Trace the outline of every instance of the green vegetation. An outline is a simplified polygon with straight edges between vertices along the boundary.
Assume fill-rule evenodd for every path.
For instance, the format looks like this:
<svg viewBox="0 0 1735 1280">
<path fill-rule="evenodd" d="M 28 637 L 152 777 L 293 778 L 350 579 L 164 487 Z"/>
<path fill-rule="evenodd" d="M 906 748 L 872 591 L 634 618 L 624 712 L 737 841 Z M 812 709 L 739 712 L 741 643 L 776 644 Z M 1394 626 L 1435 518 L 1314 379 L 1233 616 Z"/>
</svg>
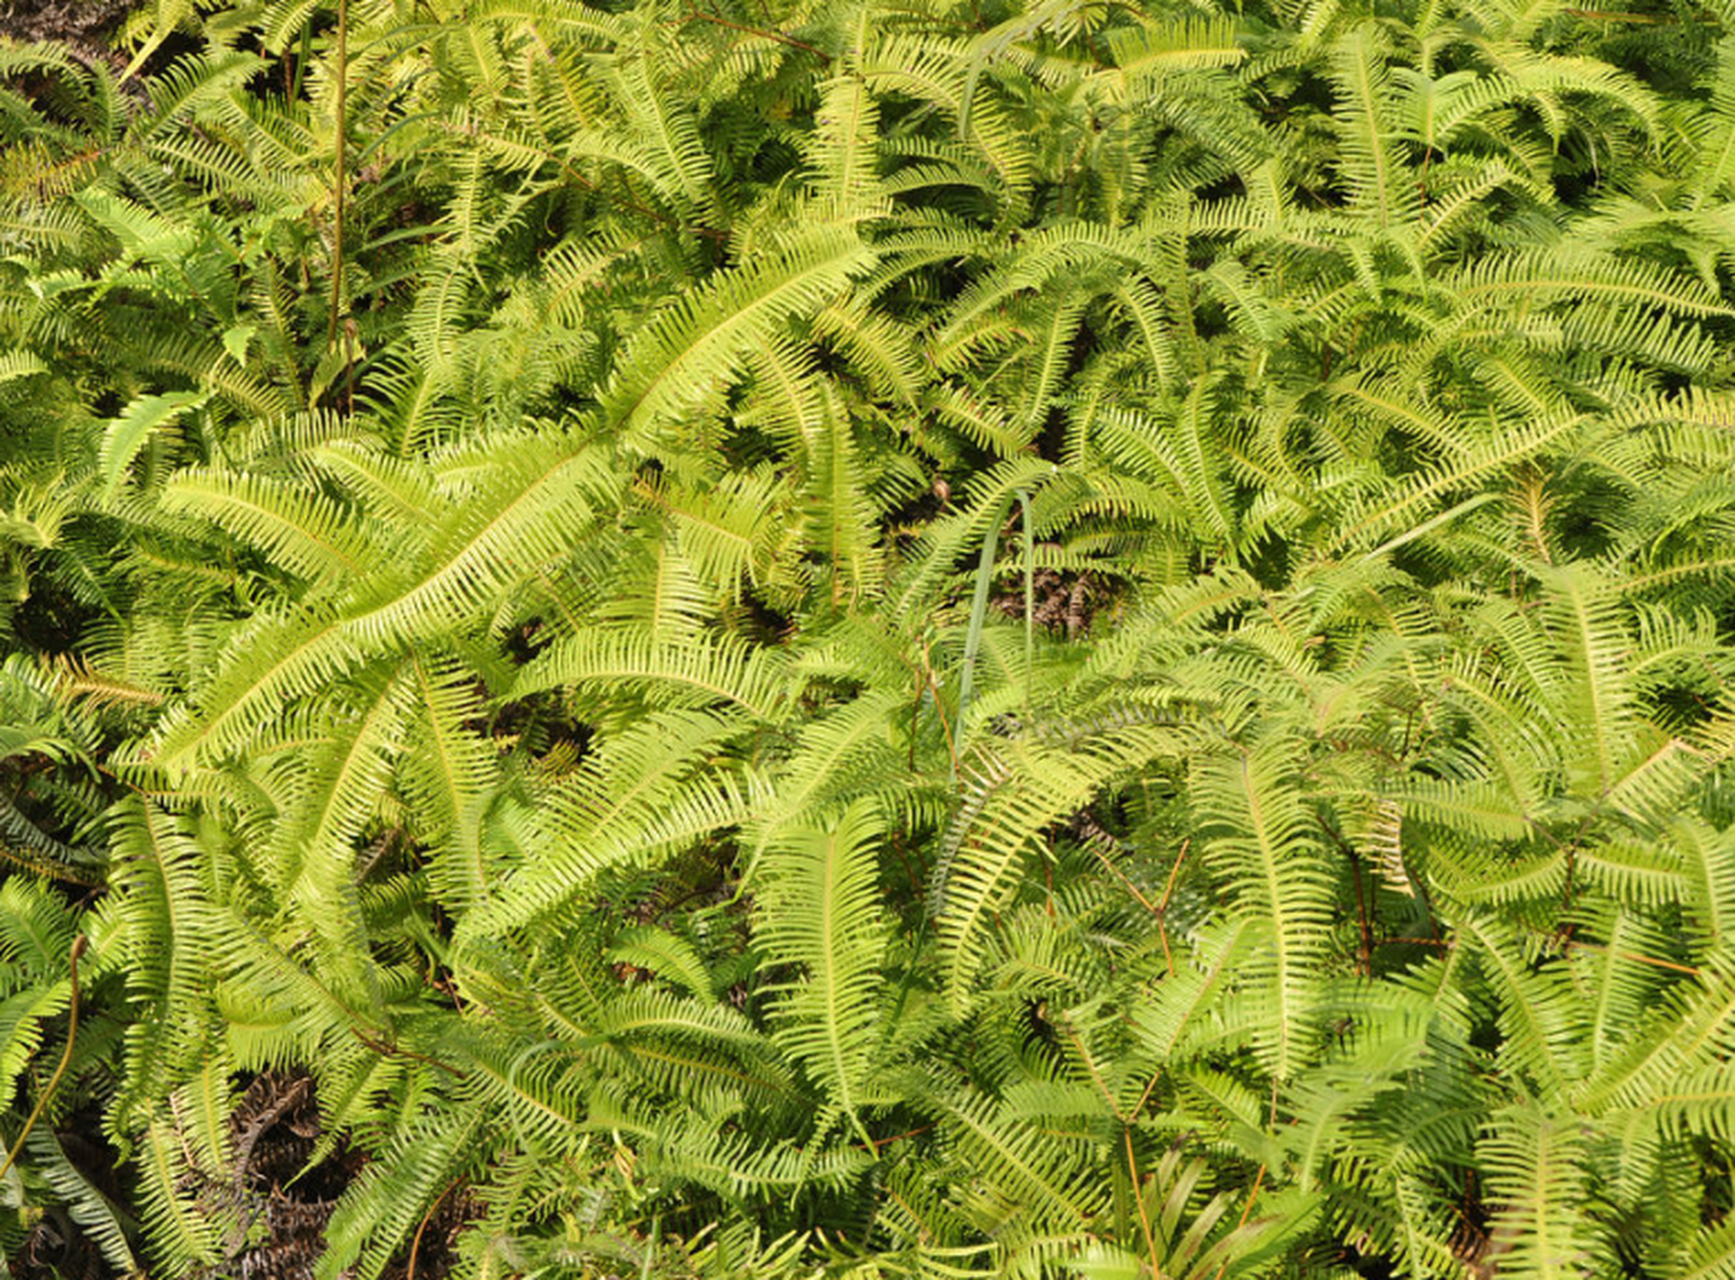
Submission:
<svg viewBox="0 0 1735 1280">
<path fill-rule="evenodd" d="M 17 1276 L 1054 1277 L 1732 1280 L 1735 1251 L 1735 35 L 1735 9 L 1653 0 L 1610 14 L 1545 0 L 653 0 L 591 8 L 570 0 L 164 0 L 135 16 L 114 66 L 44 44 L 0 43 L 0 1135 L 20 1156 L 0 1181 L 0 1240 Z M 256 1176 L 256 1144 L 297 1098 L 296 1167 Z M 282 1197 L 318 1178 L 337 1202 L 286 1244 Z"/>
</svg>

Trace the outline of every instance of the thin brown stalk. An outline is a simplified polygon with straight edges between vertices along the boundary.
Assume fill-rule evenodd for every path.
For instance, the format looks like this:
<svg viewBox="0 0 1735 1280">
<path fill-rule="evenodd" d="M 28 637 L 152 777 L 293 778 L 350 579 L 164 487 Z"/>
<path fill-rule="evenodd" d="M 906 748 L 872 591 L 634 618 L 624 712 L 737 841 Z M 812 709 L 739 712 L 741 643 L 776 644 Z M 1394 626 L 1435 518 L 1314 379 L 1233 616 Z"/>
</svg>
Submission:
<svg viewBox="0 0 1735 1280">
<path fill-rule="evenodd" d="M 830 55 L 813 45 L 778 32 L 739 23 L 719 16 L 690 9 L 682 21 L 702 21 L 769 40 L 813 54 L 828 66 L 832 60 Z"/>
<path fill-rule="evenodd" d="M 1570 939 L 1565 944 L 1568 949 L 1584 949 L 1611 954 L 1616 958 L 1657 968 L 1697 976 L 1701 974 L 1701 970 L 1693 966 L 1637 953 L 1611 949 L 1604 945 Z"/>
<path fill-rule="evenodd" d="M 1266 1176 L 1266 1167 L 1261 1165 L 1250 1193 L 1237 1224 L 1236 1231 L 1241 1230 L 1246 1224 Z M 1230 1259 L 1226 1255 L 1213 1280 L 1221 1280 L 1227 1269 Z"/>
<path fill-rule="evenodd" d="M 1143 1235 L 1151 1263 L 1152 1277 L 1161 1275 L 1153 1231 L 1146 1206 L 1136 1162 L 1130 1126 L 1123 1128 L 1123 1135 L 1135 1202 L 1137 1206 Z"/>
<path fill-rule="evenodd" d="M 456 1079 L 463 1080 L 468 1078 L 467 1072 L 435 1058 L 382 1041 L 364 1032 L 360 1028 L 352 1026 L 351 1031 L 358 1041 L 371 1050 L 382 1055 L 401 1057 L 421 1062 L 438 1068 L 450 1074 Z"/>
<path fill-rule="evenodd" d="M 70 989 L 68 1024 L 66 1043 L 58 1065 L 38 1099 L 0 1169 L 0 1180 L 13 1167 L 28 1137 L 59 1086 L 69 1065 L 74 1047 L 78 1023 L 80 995 L 78 975 L 78 962 L 88 945 L 88 940 L 82 933 L 74 940 L 69 953 L 70 977 Z"/>
<path fill-rule="evenodd" d="M 441 1193 L 423 1217 L 414 1236 L 407 1263 L 406 1280 L 416 1280 L 420 1245 L 426 1229 L 447 1197 L 459 1184 L 460 1179 L 454 1179 Z"/>
<path fill-rule="evenodd" d="M 1166 969 L 1169 976 L 1173 977 L 1175 973 L 1172 953 L 1166 931 L 1166 911 L 1176 884 L 1179 870 L 1190 846 L 1190 837 L 1184 840 L 1167 879 L 1162 897 L 1156 911 L 1160 939 L 1165 955 Z"/>
<path fill-rule="evenodd" d="M 348 0 L 338 0 L 336 42 L 334 209 L 332 289 L 326 346 L 330 350 L 336 343 L 342 296 L 342 281 L 344 269 L 344 230 L 347 178 L 346 168 L 347 102 L 347 24 Z"/>
</svg>

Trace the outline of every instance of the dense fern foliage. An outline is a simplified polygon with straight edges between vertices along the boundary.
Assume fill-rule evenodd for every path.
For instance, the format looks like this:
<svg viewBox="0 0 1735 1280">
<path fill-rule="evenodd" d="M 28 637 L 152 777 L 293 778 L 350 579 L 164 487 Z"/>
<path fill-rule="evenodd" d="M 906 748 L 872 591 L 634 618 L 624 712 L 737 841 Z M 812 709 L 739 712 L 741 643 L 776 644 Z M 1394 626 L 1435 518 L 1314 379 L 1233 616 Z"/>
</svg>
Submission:
<svg viewBox="0 0 1735 1280">
<path fill-rule="evenodd" d="M 341 1149 L 353 1176 L 325 1227 L 316 1276 L 1243 1277 L 1735 1277 L 1735 329 L 1735 9 L 1660 3 L 1608 14 L 1549 0 L 653 0 L 589 7 L 574 0 L 163 0 L 137 14 L 113 66 L 46 45 L 0 44 L 0 851 L 0 1136 L 11 1149 L 0 1238 L 15 1260 L 84 1239 L 116 1276 L 260 1276 L 273 1218 L 239 1179 L 242 1093 L 264 1073 L 311 1072 L 322 1162 Z M 435 1250 L 435 1214 L 465 1225 Z"/>
</svg>

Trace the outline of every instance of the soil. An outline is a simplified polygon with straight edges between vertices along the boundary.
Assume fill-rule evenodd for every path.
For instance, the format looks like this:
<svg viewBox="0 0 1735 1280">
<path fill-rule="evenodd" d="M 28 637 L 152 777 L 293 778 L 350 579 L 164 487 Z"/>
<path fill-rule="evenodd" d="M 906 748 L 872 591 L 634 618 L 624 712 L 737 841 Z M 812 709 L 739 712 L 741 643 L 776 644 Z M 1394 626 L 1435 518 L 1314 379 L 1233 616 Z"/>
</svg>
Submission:
<svg viewBox="0 0 1735 1280">
<path fill-rule="evenodd" d="M 1087 632 L 1096 614 L 1109 595 L 1107 588 L 1089 572 L 1078 573 L 1042 568 L 1032 574 L 1033 617 L 1036 625 L 1072 640 Z M 1025 607 L 1021 574 L 1015 591 L 1004 591 L 992 598 L 996 611 L 1009 618 L 1023 619 Z"/>
<path fill-rule="evenodd" d="M 365 1167 L 366 1156 L 341 1141 L 321 1163 L 308 1167 L 322 1132 L 311 1076 L 267 1073 L 253 1079 L 231 1119 L 234 1158 L 233 1187 L 215 1190 L 216 1197 L 240 1208 L 242 1220 L 254 1223 L 253 1238 L 246 1248 L 232 1248 L 222 1273 L 240 1280 L 312 1280 L 315 1263 L 323 1247 L 325 1228 L 343 1191 Z M 452 1246 L 470 1207 L 462 1195 L 444 1197 L 422 1229 L 417 1256 L 417 1274 L 424 1280 L 438 1280 L 449 1271 Z M 400 1259 L 384 1271 L 384 1280 L 403 1280 L 408 1263 Z"/>
<path fill-rule="evenodd" d="M 180 1189 L 240 1225 L 224 1246 L 225 1259 L 213 1274 L 233 1280 L 311 1280 L 338 1197 L 366 1166 L 366 1155 L 341 1141 L 318 1163 L 309 1166 L 322 1132 L 313 1079 L 305 1073 L 264 1073 L 252 1078 L 230 1117 L 232 1168 L 226 1180 L 197 1176 Z M 17 1280 L 111 1280 L 111 1273 L 96 1247 L 63 1215 L 45 1216 L 1 1274 Z M 449 1272 L 456 1240 L 474 1207 L 463 1191 L 443 1197 L 419 1232 L 415 1276 L 421 1280 L 439 1280 Z M 84 1150 L 74 1128 L 59 1134 L 70 1158 L 113 1199 L 126 1203 L 125 1189 L 115 1184 L 114 1153 L 106 1148 Z M 407 1255 L 386 1268 L 383 1280 L 409 1280 Z"/>
<path fill-rule="evenodd" d="M 109 48 L 113 35 L 127 14 L 138 5 L 138 0 L 0 0 L 0 36 L 23 43 L 53 40 L 64 43 L 77 53 L 89 58 L 101 57 Z"/>
</svg>

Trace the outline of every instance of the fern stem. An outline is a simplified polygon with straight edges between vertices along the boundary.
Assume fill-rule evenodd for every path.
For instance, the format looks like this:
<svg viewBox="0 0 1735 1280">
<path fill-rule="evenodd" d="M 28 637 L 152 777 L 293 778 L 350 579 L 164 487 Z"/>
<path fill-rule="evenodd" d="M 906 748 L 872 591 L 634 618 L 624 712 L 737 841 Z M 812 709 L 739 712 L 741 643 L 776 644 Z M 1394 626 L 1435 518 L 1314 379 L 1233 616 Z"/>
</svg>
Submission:
<svg viewBox="0 0 1735 1280">
<path fill-rule="evenodd" d="M 1024 717 L 1026 728 L 1032 723 L 1031 706 L 1031 687 L 1033 683 L 1034 651 L 1034 550 L 1029 492 L 1019 489 L 1018 496 L 1021 504 L 1024 541 L 1024 596 L 1025 670 L 1023 682 L 1024 704 Z"/>
<path fill-rule="evenodd" d="M 365 1033 L 358 1027 L 352 1026 L 351 1031 L 357 1040 L 369 1049 L 383 1056 L 396 1056 L 421 1062 L 438 1068 L 450 1074 L 458 1080 L 468 1079 L 469 1072 L 432 1057 L 380 1040 Z"/>
<path fill-rule="evenodd" d="M 451 1181 L 435 1200 L 423 1217 L 414 1236 L 407 1264 L 405 1280 L 415 1280 L 417 1273 L 420 1246 L 426 1229 L 441 1206 L 449 1195 L 463 1179 L 457 1178 Z"/>
<path fill-rule="evenodd" d="M 70 1062 L 75 1043 L 77 1029 L 80 997 L 77 962 L 88 946 L 88 938 L 81 933 L 73 942 L 69 953 L 70 976 L 70 989 L 67 1038 L 59 1063 L 28 1117 L 18 1137 L 0 1167 L 0 1180 L 13 1167 L 27 1139 L 62 1080 Z"/>
<path fill-rule="evenodd" d="M 1262 1164 L 1259 1169 L 1256 1178 L 1237 1224 L 1236 1231 L 1240 1231 L 1245 1226 L 1262 1187 L 1268 1169 Z M 1222 1280 L 1231 1260 L 1230 1256 L 1226 1255 L 1213 1280 Z"/>
<path fill-rule="evenodd" d="M 1372 936 L 1361 859 L 1353 847 L 1346 842 L 1344 846 L 1348 854 L 1351 867 L 1359 921 L 1359 967 L 1364 978 L 1372 978 L 1371 958 L 1372 950 Z"/>
<path fill-rule="evenodd" d="M 1172 955 L 1166 931 L 1166 912 L 1174 890 L 1181 865 L 1185 858 L 1190 846 L 1190 836 L 1183 841 L 1168 876 L 1162 897 L 1156 910 L 1160 937 L 1164 951 L 1168 976 L 1173 977 L 1175 973 Z"/>
<path fill-rule="evenodd" d="M 883 1138 L 871 1140 L 872 1151 L 876 1154 L 886 1146 L 929 1132 L 933 1129 L 933 1125 L 929 1124 Z"/>
<path fill-rule="evenodd" d="M 1163 1072 L 1161 1068 L 1153 1072 L 1138 1101 L 1127 1117 L 1126 1123 L 1129 1128 L 1141 1113 L 1152 1095 L 1158 1082 L 1162 1078 Z"/>
<path fill-rule="evenodd" d="M 1151 1273 L 1153 1277 L 1162 1275 L 1153 1232 L 1137 1166 L 1132 1137 L 1131 1121 L 1122 1127 L 1129 1172 L 1131 1177 L 1133 1198 L 1137 1208 L 1146 1248 L 1151 1260 Z"/>
<path fill-rule="evenodd" d="M 0 844 L 0 861 L 12 863 L 31 873 L 48 879 L 65 881 L 90 888 L 102 888 L 107 881 L 93 873 L 82 872 L 61 861 L 52 861 L 45 857 L 33 857 L 29 852 Z"/>
<path fill-rule="evenodd" d="M 813 54 L 828 66 L 832 60 L 831 55 L 813 45 L 778 32 L 742 24 L 720 16 L 690 9 L 682 22 L 698 20 L 769 40 Z"/>
<path fill-rule="evenodd" d="M 346 173 L 347 95 L 347 22 L 348 0 L 338 0 L 336 43 L 334 220 L 332 291 L 326 346 L 328 350 L 335 346 L 342 295 L 342 282 L 344 267 L 344 229 L 347 177 Z"/>
<path fill-rule="evenodd" d="M 1699 976 L 1702 972 L 1699 968 L 1681 963 L 1621 950 L 1614 950 L 1604 945 L 1568 938 L 1563 944 L 1566 949 L 1588 949 L 1595 952 L 1610 954 L 1618 959 L 1666 970 L 1695 976 Z"/>
<path fill-rule="evenodd" d="M 1157 906 L 1150 901 L 1137 886 L 1108 856 L 1096 843 L 1092 842 L 1088 847 L 1106 869 L 1122 883 L 1145 910 L 1155 918 L 1160 918 L 1160 912 Z"/>
</svg>

